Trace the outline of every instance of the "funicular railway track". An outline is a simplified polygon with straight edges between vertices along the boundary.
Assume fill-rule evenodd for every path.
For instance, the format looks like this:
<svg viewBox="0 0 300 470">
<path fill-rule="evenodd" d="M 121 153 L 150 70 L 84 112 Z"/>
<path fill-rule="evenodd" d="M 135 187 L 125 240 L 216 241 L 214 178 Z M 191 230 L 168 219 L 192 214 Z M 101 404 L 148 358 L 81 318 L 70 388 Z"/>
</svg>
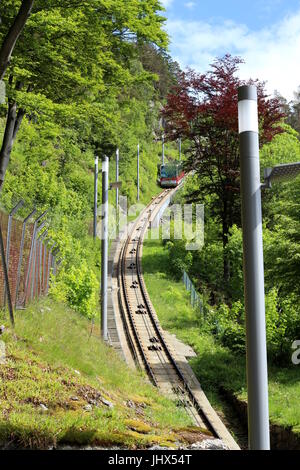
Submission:
<svg viewBox="0 0 300 470">
<path fill-rule="evenodd" d="M 183 372 L 166 340 L 146 290 L 142 274 L 141 265 L 142 245 L 147 230 L 156 213 L 172 191 L 168 189 L 164 191 L 147 206 L 132 227 L 121 249 L 118 266 L 119 300 L 120 309 L 127 338 L 134 360 L 138 367 L 144 368 L 153 384 L 177 401 L 178 406 L 183 406 L 192 418 L 195 424 L 210 431 L 214 437 L 222 439 L 216 421 L 211 418 L 211 414 L 206 412 L 193 391 L 186 376 Z"/>
</svg>

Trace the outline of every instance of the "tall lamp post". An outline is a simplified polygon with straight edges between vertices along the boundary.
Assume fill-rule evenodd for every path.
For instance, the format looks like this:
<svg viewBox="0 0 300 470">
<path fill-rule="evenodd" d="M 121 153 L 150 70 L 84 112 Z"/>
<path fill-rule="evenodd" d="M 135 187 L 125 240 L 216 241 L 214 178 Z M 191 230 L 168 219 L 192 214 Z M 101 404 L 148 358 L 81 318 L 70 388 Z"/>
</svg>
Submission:
<svg viewBox="0 0 300 470">
<path fill-rule="evenodd" d="M 270 450 L 268 398 L 268 382 L 265 313 L 262 226 L 261 189 L 271 188 L 273 183 L 292 179 L 300 174 L 300 162 L 285 164 L 280 164 L 264 170 L 264 184 L 260 183 L 259 144 L 257 100 L 257 91 L 255 86 L 241 86 L 238 91 L 239 134 L 240 142 L 241 176 L 242 215 L 243 235 L 244 279 L 246 323 L 247 366 L 248 400 L 248 414 L 249 446 L 250 450 Z"/>
<path fill-rule="evenodd" d="M 242 214 L 243 241 L 244 293 L 245 297 L 247 362 L 248 410 L 249 448 L 253 450 L 270 450 L 269 420 L 268 389 L 267 353 L 266 342 L 265 306 L 262 224 L 261 193 L 259 151 L 258 115 L 257 102 L 257 90 L 255 86 L 249 85 L 238 88 L 238 104 L 240 151 Z"/>
</svg>

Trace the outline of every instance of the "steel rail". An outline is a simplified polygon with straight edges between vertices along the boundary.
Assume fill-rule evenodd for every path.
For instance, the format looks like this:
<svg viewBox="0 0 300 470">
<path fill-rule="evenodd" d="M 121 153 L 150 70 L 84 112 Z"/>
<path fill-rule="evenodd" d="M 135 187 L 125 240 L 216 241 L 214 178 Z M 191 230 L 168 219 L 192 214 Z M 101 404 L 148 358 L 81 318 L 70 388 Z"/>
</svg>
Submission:
<svg viewBox="0 0 300 470">
<path fill-rule="evenodd" d="M 162 347 L 162 351 L 157 351 L 157 355 L 161 364 L 165 369 L 165 374 L 168 378 L 173 391 L 179 398 L 179 402 L 189 408 L 190 414 L 195 417 L 194 409 L 209 431 L 216 437 L 221 438 L 205 412 L 202 408 L 185 378 L 170 350 L 164 338 L 159 324 L 152 310 L 152 306 L 149 302 L 141 270 L 141 259 L 140 255 L 142 246 L 146 231 L 149 225 L 149 217 L 147 217 L 141 229 L 140 234 L 137 240 L 135 255 L 135 262 L 136 274 L 138 281 L 138 287 L 141 294 L 147 315 L 143 315 L 143 321 L 148 337 L 152 336 L 151 328 L 149 330 L 149 322 L 159 342 L 158 344 Z M 133 225 L 121 250 L 118 263 L 119 303 L 121 307 L 121 314 L 128 342 L 135 361 L 139 365 L 138 351 L 142 359 L 143 364 L 153 384 L 157 387 L 159 384 L 143 346 L 142 339 L 137 329 L 133 318 L 134 314 L 131 307 L 126 282 L 126 258 L 133 235 L 141 221 L 141 215 Z M 170 191 L 165 190 L 156 198 L 149 203 L 144 212 L 153 205 L 159 205 L 165 198 Z M 171 365 L 176 374 L 179 384 L 173 382 L 168 365 Z M 186 393 L 189 405 L 183 400 Z M 122 294 L 125 305 L 125 310 L 122 304 Z M 165 362 L 164 354 L 169 362 Z M 134 336 L 133 340 L 131 330 Z"/>
</svg>

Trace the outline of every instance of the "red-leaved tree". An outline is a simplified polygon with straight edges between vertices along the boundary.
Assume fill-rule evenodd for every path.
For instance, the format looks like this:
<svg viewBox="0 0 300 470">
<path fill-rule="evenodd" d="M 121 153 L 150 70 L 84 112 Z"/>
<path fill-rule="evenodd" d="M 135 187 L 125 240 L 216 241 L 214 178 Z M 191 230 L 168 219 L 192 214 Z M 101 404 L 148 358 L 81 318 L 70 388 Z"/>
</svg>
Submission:
<svg viewBox="0 0 300 470">
<path fill-rule="evenodd" d="M 226 253 L 229 231 L 234 223 L 240 224 L 240 176 L 238 122 L 238 86 L 245 84 L 236 75 L 239 65 L 244 62 L 240 58 L 227 55 L 211 64 L 211 70 L 204 74 L 200 74 L 190 70 L 182 74 L 178 84 L 169 95 L 163 113 L 166 125 L 166 135 L 169 140 L 175 140 L 180 137 L 190 144 L 187 153 L 186 169 L 195 171 L 199 178 L 199 187 L 190 194 L 190 201 L 198 202 L 203 201 L 203 197 L 208 194 L 213 195 L 210 199 L 211 213 L 220 219 L 222 226 L 222 236 L 224 251 L 224 280 L 228 281 L 230 277 L 230 267 Z M 257 86 L 260 129 L 260 145 L 270 141 L 275 134 L 281 132 L 280 121 L 283 117 L 282 107 L 279 99 L 268 97 L 265 91 L 264 83 L 257 80 L 250 82 Z"/>
</svg>

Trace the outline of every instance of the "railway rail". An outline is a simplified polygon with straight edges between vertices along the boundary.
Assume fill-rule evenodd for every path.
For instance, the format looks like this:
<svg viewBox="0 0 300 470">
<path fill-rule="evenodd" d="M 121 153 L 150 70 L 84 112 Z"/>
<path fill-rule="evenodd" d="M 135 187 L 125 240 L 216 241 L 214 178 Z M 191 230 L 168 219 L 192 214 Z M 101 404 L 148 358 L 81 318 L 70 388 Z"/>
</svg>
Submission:
<svg viewBox="0 0 300 470">
<path fill-rule="evenodd" d="M 223 440 L 229 448 L 238 449 L 237 445 L 221 421 L 211 407 L 198 382 L 195 387 L 195 378 L 191 370 L 182 366 L 166 339 L 147 292 L 142 274 L 141 262 L 143 241 L 147 230 L 155 218 L 161 206 L 171 194 L 177 190 L 166 189 L 145 208 L 132 226 L 121 248 L 118 264 L 118 293 L 119 307 L 126 336 L 132 356 L 136 365 L 146 371 L 152 383 L 177 402 L 178 406 L 184 407 L 193 420 L 195 424 L 210 431 L 213 436 Z"/>
</svg>

